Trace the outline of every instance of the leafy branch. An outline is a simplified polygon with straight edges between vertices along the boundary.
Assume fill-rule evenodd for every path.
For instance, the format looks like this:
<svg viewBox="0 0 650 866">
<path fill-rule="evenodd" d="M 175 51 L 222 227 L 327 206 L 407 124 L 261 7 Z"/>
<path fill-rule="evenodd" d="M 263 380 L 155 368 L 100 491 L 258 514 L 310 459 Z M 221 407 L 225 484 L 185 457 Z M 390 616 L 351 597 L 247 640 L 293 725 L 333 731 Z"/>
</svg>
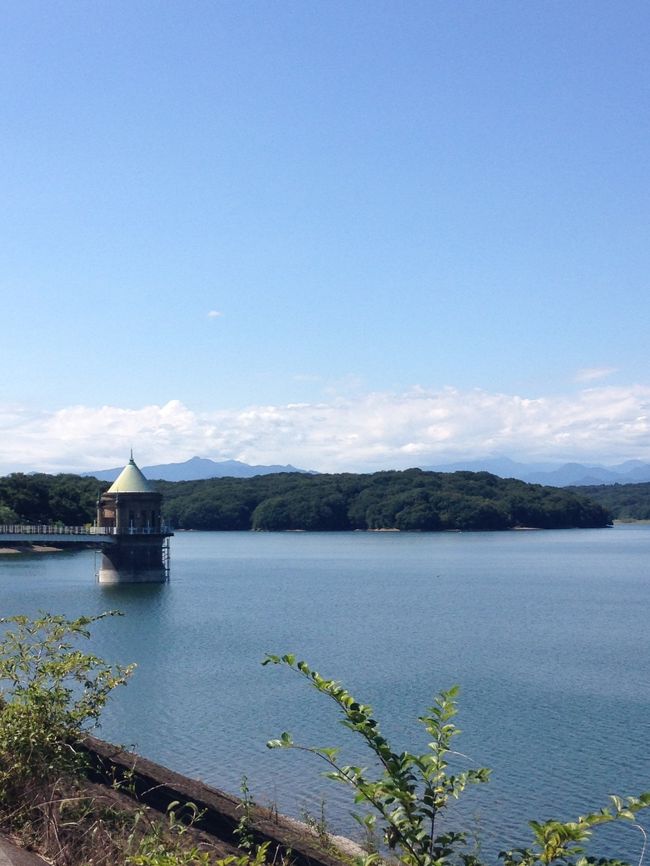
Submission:
<svg viewBox="0 0 650 866">
<path fill-rule="evenodd" d="M 43 614 L 33 621 L 25 616 L 0 618 L 0 626 L 5 628 L 0 638 L 0 795 L 7 796 L 9 789 L 15 791 L 32 780 L 39 783 L 66 775 L 79 767 L 81 761 L 74 746 L 89 729 L 97 725 L 102 710 L 112 690 L 126 682 L 134 666 L 111 666 L 96 656 L 78 649 L 78 640 L 90 638 L 90 626 L 100 620 L 118 614 L 111 612 L 96 616 L 69 620 L 61 615 Z"/>
<path fill-rule="evenodd" d="M 268 654 L 262 663 L 288 667 L 306 680 L 312 687 L 332 700 L 342 715 L 341 723 L 360 736 L 379 764 L 382 774 L 372 779 L 367 768 L 341 763 L 338 749 L 297 745 L 288 731 L 267 743 L 268 748 L 297 749 L 314 755 L 328 765 L 326 777 L 353 787 L 355 803 L 369 805 L 374 811 L 358 819 L 370 833 L 375 828 L 377 819 L 388 851 L 396 851 L 404 866 L 445 866 L 458 863 L 468 866 L 481 866 L 479 858 L 466 852 L 466 834 L 462 832 L 439 832 L 439 822 L 452 801 L 458 799 L 468 785 L 488 782 L 490 771 L 486 768 L 471 769 L 460 773 L 449 773 L 449 756 L 458 753 L 451 750 L 453 738 L 460 733 L 452 720 L 456 714 L 457 685 L 439 694 L 430 708 L 418 719 L 430 737 L 427 753 L 417 755 L 407 751 L 395 752 L 381 732 L 371 707 L 357 701 L 338 681 L 325 678 L 291 654 L 281 656 Z M 531 847 L 502 851 L 499 856 L 504 866 L 548 866 L 553 863 L 569 866 L 621 866 L 621 860 L 585 857 L 585 845 L 598 825 L 621 820 L 633 822 L 645 838 L 638 866 L 643 862 L 646 834 L 636 818 L 638 812 L 650 806 L 650 791 L 635 797 L 610 797 L 610 806 L 580 817 L 574 822 L 530 821 L 534 841 Z M 364 859 L 365 866 L 381 858 L 375 852 Z"/>
<path fill-rule="evenodd" d="M 302 676 L 318 691 L 332 699 L 343 715 L 342 724 L 360 736 L 379 762 L 382 772 L 378 778 L 371 778 L 366 768 L 341 763 L 338 757 L 340 749 L 307 747 L 295 744 L 288 731 L 266 744 L 270 748 L 294 748 L 314 754 L 328 765 L 327 777 L 351 786 L 355 791 L 355 802 L 370 805 L 381 818 L 381 832 L 388 849 L 399 851 L 401 861 L 409 866 L 430 866 L 443 860 L 453 848 L 461 846 L 466 839 L 463 833 L 436 834 L 437 821 L 449 804 L 450 799 L 457 799 L 467 785 L 488 782 L 488 768 L 473 769 L 456 774 L 448 774 L 447 769 L 452 740 L 459 732 L 451 720 L 456 713 L 457 686 L 441 693 L 420 720 L 431 739 L 428 752 L 418 755 L 406 751 L 395 752 L 381 732 L 371 706 L 358 702 L 338 681 L 325 678 L 291 654 L 283 656 L 268 655 L 262 664 L 284 664 Z M 371 813 L 360 819 L 368 830 L 374 829 L 377 816 Z"/>
</svg>

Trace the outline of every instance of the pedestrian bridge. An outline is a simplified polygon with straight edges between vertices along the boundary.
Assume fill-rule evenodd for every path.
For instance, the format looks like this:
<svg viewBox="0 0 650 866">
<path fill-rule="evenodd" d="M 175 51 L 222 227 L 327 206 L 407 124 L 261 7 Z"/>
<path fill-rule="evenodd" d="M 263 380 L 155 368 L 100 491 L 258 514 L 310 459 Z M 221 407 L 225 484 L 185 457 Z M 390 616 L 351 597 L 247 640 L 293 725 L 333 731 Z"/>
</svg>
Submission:
<svg viewBox="0 0 650 866">
<path fill-rule="evenodd" d="M 123 528 L 88 526 L 78 526 L 23 524 L 0 525 L 0 543 L 49 543 L 90 544 L 99 546 L 115 544 L 120 539 L 131 536 L 172 535 L 171 529 L 162 525 L 160 529 L 127 527 Z"/>
</svg>

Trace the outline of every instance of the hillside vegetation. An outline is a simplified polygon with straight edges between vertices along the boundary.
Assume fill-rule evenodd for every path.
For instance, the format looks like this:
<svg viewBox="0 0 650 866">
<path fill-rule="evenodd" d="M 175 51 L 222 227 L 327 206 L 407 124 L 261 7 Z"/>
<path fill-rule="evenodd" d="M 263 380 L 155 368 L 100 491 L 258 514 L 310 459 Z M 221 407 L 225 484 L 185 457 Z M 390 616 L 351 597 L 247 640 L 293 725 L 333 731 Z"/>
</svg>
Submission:
<svg viewBox="0 0 650 866">
<path fill-rule="evenodd" d="M 83 525 L 94 520 L 96 512 L 96 503 L 99 493 L 104 491 L 109 485 L 92 477 L 82 477 L 72 474 L 49 475 L 42 473 L 27 474 L 21 473 L 15 473 L 0 478 L 0 524 L 22 523 L 41 524 L 60 522 L 66 525 Z"/>
<path fill-rule="evenodd" d="M 401 472 L 392 471 L 363 474 L 310 475 L 287 473 L 244 479 L 223 478 L 194 482 L 158 483 L 165 496 L 165 512 L 175 527 L 187 529 L 220 530 L 362 530 L 395 529 L 407 531 L 464 530 L 499 530 L 522 526 L 553 528 L 606 526 L 611 520 L 607 510 L 583 496 L 561 489 L 528 484 L 514 479 L 503 479 L 485 472 L 438 473 L 414 469 Z"/>
<path fill-rule="evenodd" d="M 164 518 L 178 529 L 217 530 L 365 530 L 396 529 L 406 531 L 469 530 L 501 530 L 521 526 L 546 528 L 601 527 L 611 522 L 608 509 L 584 496 L 565 489 L 528 484 L 514 479 L 503 479 L 485 472 L 438 473 L 415 469 L 361 474 L 305 475 L 298 472 L 259 476 L 250 479 L 224 478 L 185 482 L 156 482 L 164 497 Z M 15 474 L 0 479 L 0 522 L 85 524 L 94 520 L 97 495 L 108 483 L 73 475 Z"/>
<path fill-rule="evenodd" d="M 564 488 L 580 495 L 587 495 L 591 499 L 600 504 L 610 512 L 614 518 L 624 521 L 635 520 L 650 520 L 650 482 L 643 483 L 615 484 L 607 484 L 584 487 L 576 487 Z"/>
</svg>

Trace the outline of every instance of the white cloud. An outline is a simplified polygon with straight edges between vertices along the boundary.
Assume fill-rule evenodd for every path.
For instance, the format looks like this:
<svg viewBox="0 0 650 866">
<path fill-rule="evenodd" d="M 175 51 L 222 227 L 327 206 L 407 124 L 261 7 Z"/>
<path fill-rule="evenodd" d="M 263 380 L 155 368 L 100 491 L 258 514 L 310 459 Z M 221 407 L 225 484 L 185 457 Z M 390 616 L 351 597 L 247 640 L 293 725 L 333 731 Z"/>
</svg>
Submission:
<svg viewBox="0 0 650 866">
<path fill-rule="evenodd" d="M 298 382 L 313 383 L 320 382 L 323 380 L 321 376 L 312 374 L 302 373 L 298 373 L 292 377 L 294 381 Z"/>
<path fill-rule="evenodd" d="M 326 471 L 369 471 L 379 468 L 403 468 L 500 453 L 521 460 L 568 460 L 614 462 L 630 458 L 650 459 L 650 386 L 591 387 L 565 396 L 527 397 L 476 390 L 462 391 L 452 388 L 432 392 L 417 387 L 401 394 L 382 392 L 335 398 L 323 403 L 255 406 L 198 413 L 178 401 L 138 408 L 70 406 L 54 412 L 33 412 L 14 406 L 0 407 L 0 473 L 37 469 L 45 471 L 82 471 L 123 465 L 132 445 L 140 465 L 184 460 L 196 455 L 220 459 L 236 458 L 249 463 L 286 463 Z"/>
<path fill-rule="evenodd" d="M 208 319 L 209 318 L 217 318 L 222 316 L 223 314 L 222 312 L 215 310 L 210 310 L 207 314 Z"/>
<path fill-rule="evenodd" d="M 617 372 L 617 368 L 613 367 L 594 367 L 592 368 L 583 368 L 576 373 L 574 380 L 579 383 L 584 382 L 590 382 L 600 380 L 606 378 L 616 372 Z"/>
</svg>

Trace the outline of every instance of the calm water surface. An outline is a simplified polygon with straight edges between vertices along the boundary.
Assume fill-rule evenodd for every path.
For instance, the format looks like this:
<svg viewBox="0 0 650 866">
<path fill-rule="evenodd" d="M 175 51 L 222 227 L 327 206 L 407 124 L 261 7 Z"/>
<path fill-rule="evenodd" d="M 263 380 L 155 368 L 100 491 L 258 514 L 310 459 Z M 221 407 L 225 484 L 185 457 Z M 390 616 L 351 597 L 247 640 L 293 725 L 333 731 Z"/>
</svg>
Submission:
<svg viewBox="0 0 650 866">
<path fill-rule="evenodd" d="M 317 745 L 348 744 L 353 759 L 362 759 L 336 719 L 335 708 L 289 671 L 259 665 L 266 652 L 295 652 L 325 674 L 341 679 L 359 699 L 371 703 L 393 745 L 413 748 L 426 744 L 416 719 L 439 689 L 461 684 L 458 748 L 477 765 L 493 767 L 492 783 L 464 798 L 460 812 L 474 825 L 487 851 L 524 842 L 527 818 L 570 817 L 605 803 L 608 793 L 631 794 L 650 789 L 650 527 L 619 527 L 607 530 L 450 534 L 349 533 L 179 533 L 172 541 L 172 581 L 164 586 L 100 587 L 94 580 L 94 552 L 5 558 L 0 561 L 0 613 L 7 615 L 45 610 L 75 615 L 119 608 L 126 616 L 97 625 L 93 648 L 107 659 L 139 664 L 130 685 L 116 694 L 105 714 L 101 737 L 135 746 L 143 755 L 235 793 L 244 774 L 257 798 L 290 813 L 319 812 L 321 796 L 333 830 L 352 833 L 347 791 L 319 777 L 320 766 L 304 755 L 266 750 L 265 741 L 288 728 L 300 742 Z M 628 826 L 606 833 L 597 852 L 633 858 L 640 848 L 640 834 Z"/>
</svg>

